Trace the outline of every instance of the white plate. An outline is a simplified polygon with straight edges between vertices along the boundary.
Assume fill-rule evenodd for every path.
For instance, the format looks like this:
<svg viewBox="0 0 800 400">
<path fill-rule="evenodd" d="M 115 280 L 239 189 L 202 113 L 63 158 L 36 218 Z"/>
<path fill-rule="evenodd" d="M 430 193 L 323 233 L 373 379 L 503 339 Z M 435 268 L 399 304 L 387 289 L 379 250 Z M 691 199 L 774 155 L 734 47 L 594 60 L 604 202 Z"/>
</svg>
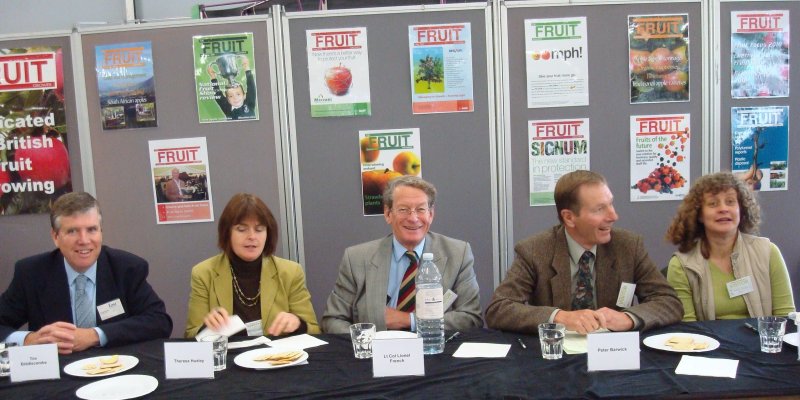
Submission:
<svg viewBox="0 0 800 400">
<path fill-rule="evenodd" d="M 374 339 L 390 339 L 411 338 L 417 338 L 418 336 L 416 333 L 408 331 L 390 330 L 385 331 L 379 331 L 375 333 Z"/>
<path fill-rule="evenodd" d="M 717 340 L 707 336 L 698 334 L 682 333 L 675 332 L 673 333 L 667 333 L 648 337 L 643 340 L 644 344 L 649 347 L 655 349 L 673 352 L 684 353 L 707 352 L 719 348 L 720 344 Z M 706 342 L 710 345 L 705 349 L 693 350 L 678 350 L 664 344 L 669 339 L 673 337 L 690 337 L 696 342 Z"/>
<path fill-rule="evenodd" d="M 154 391 L 158 385 L 158 380 L 152 376 L 144 375 L 122 375 L 97 381 L 86 385 L 80 388 L 76 392 L 76 396 L 82 399 L 89 400 L 117 400 L 130 399 L 146 395 Z"/>
<path fill-rule="evenodd" d="M 798 346 L 798 334 L 799 333 L 795 332 L 793 333 L 789 333 L 784 335 L 783 337 L 783 341 L 789 345 Z"/>
<path fill-rule="evenodd" d="M 85 377 L 94 378 L 105 377 L 118 374 L 129 370 L 138 364 L 139 360 L 135 356 L 119 355 L 119 361 L 123 367 L 116 372 L 103 374 L 93 375 L 87 374 L 83 367 L 88 364 L 93 364 L 100 365 L 100 358 L 107 357 L 109 356 L 102 356 L 87 358 L 73 362 L 64 367 L 63 371 L 67 374 L 78 377 Z"/>
<path fill-rule="evenodd" d="M 253 359 L 262 355 L 272 354 L 285 352 L 291 350 L 284 348 L 259 348 L 242 353 L 235 357 L 234 363 L 244 368 L 255 369 L 274 369 L 287 367 L 299 364 L 307 360 L 309 354 L 302 350 L 302 355 L 296 360 L 287 364 L 277 365 L 273 365 L 265 361 L 254 361 Z"/>
</svg>

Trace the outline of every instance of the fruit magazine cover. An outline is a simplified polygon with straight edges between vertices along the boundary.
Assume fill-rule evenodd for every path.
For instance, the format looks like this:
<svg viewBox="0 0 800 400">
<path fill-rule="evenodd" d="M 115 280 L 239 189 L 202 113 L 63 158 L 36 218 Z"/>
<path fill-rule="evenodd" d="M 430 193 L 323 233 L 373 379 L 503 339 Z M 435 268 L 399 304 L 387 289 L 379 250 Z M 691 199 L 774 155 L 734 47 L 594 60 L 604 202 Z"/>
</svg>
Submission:
<svg viewBox="0 0 800 400">
<path fill-rule="evenodd" d="M 38 46 L 25 48 L 0 49 L 0 215 L 48 213 L 52 202 L 62 194 L 72 191 L 69 154 L 67 148 L 67 132 L 64 93 L 62 47 Z"/>
<path fill-rule="evenodd" d="M 383 192 L 391 180 L 405 175 L 421 176 L 421 156 L 419 128 L 411 128 L 407 129 L 369 130 L 359 132 L 359 143 L 362 189 L 362 196 L 365 216 L 383 215 Z"/>
<path fill-rule="evenodd" d="M 690 186 L 690 156 L 691 140 L 689 114 L 630 116 L 630 162 L 631 178 L 630 201 L 647 201 L 680 200 L 686 195 Z"/>
<path fill-rule="evenodd" d="M 369 68 L 366 27 L 358 28 L 350 28 L 311 30 L 306 31 L 309 80 L 309 89 L 311 112 L 311 117 L 360 116 L 371 116 Z"/>
</svg>

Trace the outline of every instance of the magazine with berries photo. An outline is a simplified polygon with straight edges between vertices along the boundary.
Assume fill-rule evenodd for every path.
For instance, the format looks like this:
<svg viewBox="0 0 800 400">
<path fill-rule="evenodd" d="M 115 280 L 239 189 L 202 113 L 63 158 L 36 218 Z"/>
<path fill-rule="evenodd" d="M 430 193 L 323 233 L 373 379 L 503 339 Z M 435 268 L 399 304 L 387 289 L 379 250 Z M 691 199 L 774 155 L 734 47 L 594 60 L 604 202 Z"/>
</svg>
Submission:
<svg viewBox="0 0 800 400">
<path fill-rule="evenodd" d="M 671 115 L 630 116 L 630 169 L 631 175 L 630 202 L 649 201 L 680 200 L 686 195 L 690 186 L 690 157 L 691 139 L 689 114 L 675 114 Z"/>
<path fill-rule="evenodd" d="M 359 158 L 361 169 L 362 193 L 364 216 L 383 215 L 383 193 L 391 180 L 406 175 L 421 176 L 421 159 L 420 136 L 419 128 L 409 128 L 405 129 L 373 130 L 359 131 Z"/>
<path fill-rule="evenodd" d="M 306 31 L 311 117 L 364 116 L 371 116 L 369 69 L 367 38 L 366 27 L 313 30 Z"/>
</svg>

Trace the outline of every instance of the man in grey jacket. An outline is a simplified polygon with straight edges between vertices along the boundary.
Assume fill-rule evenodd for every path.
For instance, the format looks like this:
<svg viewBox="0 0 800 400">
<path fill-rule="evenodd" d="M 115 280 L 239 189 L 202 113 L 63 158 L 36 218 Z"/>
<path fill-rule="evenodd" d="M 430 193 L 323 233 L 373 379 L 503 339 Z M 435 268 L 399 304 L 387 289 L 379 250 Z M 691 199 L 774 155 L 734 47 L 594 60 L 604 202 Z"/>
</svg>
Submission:
<svg viewBox="0 0 800 400">
<path fill-rule="evenodd" d="M 434 253 L 434 261 L 442 276 L 442 286 L 445 292 L 445 330 L 463 330 L 484 325 L 481 316 L 478 284 L 473 268 L 474 259 L 469 243 L 428 231 L 433 220 L 436 189 L 432 184 L 415 176 L 404 176 L 391 181 L 384 194 L 384 217 L 392 229 L 392 234 L 386 237 L 347 248 L 340 264 L 338 277 L 333 290 L 329 296 L 322 320 L 323 331 L 329 333 L 348 333 L 350 324 L 358 322 L 370 322 L 376 325 L 377 330 L 416 330 L 413 312 L 413 296 L 405 297 L 403 283 L 413 279 L 412 257 L 421 260 L 422 252 Z M 455 294 L 455 301 L 447 308 L 447 299 Z"/>
<path fill-rule="evenodd" d="M 602 328 L 614 331 L 644 330 L 679 322 L 683 314 L 683 308 L 674 291 L 649 257 L 643 245 L 641 237 L 630 232 L 611 227 L 618 218 L 613 206 L 613 197 L 603 176 L 590 171 L 575 171 L 560 177 L 555 189 L 555 202 L 561 223 L 546 231 L 521 241 L 515 247 L 516 257 L 505 279 L 496 289 L 486 312 L 487 325 L 491 328 L 529 333 L 537 332 L 537 325 L 546 322 L 563 323 L 568 330 L 586 333 Z M 632 304 L 633 294 L 638 300 L 638 304 Z"/>
</svg>

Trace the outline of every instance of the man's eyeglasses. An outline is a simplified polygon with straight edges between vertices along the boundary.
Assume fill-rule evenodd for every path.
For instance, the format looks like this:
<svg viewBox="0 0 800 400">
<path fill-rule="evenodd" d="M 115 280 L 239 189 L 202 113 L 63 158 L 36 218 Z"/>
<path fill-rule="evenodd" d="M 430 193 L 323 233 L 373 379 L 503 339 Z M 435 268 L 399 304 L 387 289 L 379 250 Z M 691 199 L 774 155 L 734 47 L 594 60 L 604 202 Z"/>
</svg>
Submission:
<svg viewBox="0 0 800 400">
<path fill-rule="evenodd" d="M 411 208 L 401 207 L 393 210 L 398 214 L 404 216 L 410 216 L 413 214 L 420 215 L 418 216 L 426 215 L 430 209 L 426 207 Z"/>
</svg>

